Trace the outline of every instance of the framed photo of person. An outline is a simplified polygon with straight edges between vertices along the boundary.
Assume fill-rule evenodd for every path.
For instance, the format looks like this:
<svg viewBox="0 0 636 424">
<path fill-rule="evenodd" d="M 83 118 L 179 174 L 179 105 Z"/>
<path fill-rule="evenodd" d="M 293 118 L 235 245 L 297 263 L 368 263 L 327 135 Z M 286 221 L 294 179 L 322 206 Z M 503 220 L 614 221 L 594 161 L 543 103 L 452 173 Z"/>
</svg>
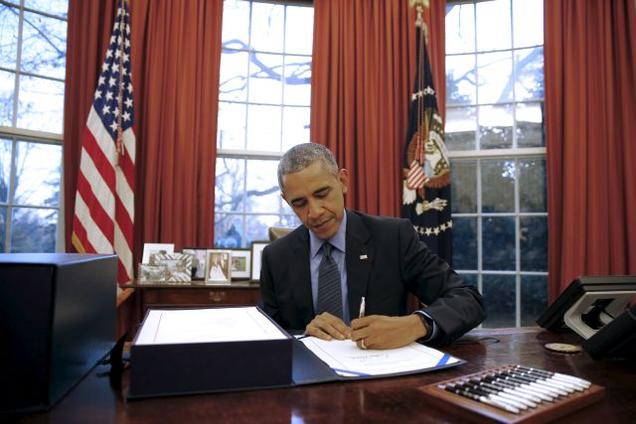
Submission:
<svg viewBox="0 0 636 424">
<path fill-rule="evenodd" d="M 206 279 L 205 277 L 206 284 L 230 284 L 232 275 L 231 270 L 232 265 L 231 260 L 231 250 L 226 250 L 208 249 L 207 254 Z"/>
<path fill-rule="evenodd" d="M 251 250 L 245 249 L 232 249 L 231 252 L 231 275 L 233 280 L 250 279 L 251 259 Z"/>
<path fill-rule="evenodd" d="M 208 248 L 185 248 L 181 251 L 185 254 L 188 254 L 192 256 L 192 280 L 206 280 L 206 274 L 207 254 Z"/>
<path fill-rule="evenodd" d="M 251 251 L 252 263 L 251 270 L 250 279 L 254 281 L 260 281 L 261 261 L 261 257 L 263 249 L 270 243 L 267 241 L 254 241 L 251 245 Z"/>
<path fill-rule="evenodd" d="M 153 265 L 140 263 L 138 266 L 138 280 L 140 283 L 144 283 L 165 282 L 168 277 L 169 272 L 166 265 Z"/>
<path fill-rule="evenodd" d="M 142 262 L 140 263 L 146 264 L 150 264 L 150 259 L 152 254 L 158 253 L 165 254 L 170 254 L 174 253 L 174 244 L 164 243 L 144 243 Z"/>
</svg>

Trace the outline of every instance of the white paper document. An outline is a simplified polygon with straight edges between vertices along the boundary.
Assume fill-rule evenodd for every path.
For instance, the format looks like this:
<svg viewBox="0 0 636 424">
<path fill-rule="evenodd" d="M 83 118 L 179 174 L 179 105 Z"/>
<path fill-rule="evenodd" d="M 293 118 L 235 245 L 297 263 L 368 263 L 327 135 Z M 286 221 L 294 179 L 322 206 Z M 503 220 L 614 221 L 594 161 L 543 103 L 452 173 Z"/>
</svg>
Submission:
<svg viewBox="0 0 636 424">
<path fill-rule="evenodd" d="M 450 365 L 460 362 L 460 360 L 446 353 L 414 342 L 406 346 L 394 349 L 376 350 L 372 349 L 362 350 L 352 340 L 336 340 L 326 341 L 313 337 L 307 337 L 299 340 L 310 350 L 338 374 L 346 377 L 377 376 L 410 372 Z"/>
<path fill-rule="evenodd" d="M 237 307 L 230 308 L 191 309 L 181 310 L 150 310 L 134 344 L 139 345 L 220 342 L 287 339 L 287 335 L 255 307 Z"/>
</svg>

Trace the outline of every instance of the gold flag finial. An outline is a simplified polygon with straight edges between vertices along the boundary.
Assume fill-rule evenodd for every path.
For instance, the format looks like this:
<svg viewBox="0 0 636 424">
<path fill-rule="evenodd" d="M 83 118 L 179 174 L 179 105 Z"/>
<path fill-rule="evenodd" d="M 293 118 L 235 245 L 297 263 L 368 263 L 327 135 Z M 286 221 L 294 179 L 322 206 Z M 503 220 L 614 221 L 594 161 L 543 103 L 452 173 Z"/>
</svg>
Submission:
<svg viewBox="0 0 636 424">
<path fill-rule="evenodd" d="M 415 7 L 417 12 L 415 25 L 426 30 L 425 25 L 422 14 L 424 7 L 428 8 L 430 5 L 430 0 L 409 0 L 410 7 Z"/>
</svg>

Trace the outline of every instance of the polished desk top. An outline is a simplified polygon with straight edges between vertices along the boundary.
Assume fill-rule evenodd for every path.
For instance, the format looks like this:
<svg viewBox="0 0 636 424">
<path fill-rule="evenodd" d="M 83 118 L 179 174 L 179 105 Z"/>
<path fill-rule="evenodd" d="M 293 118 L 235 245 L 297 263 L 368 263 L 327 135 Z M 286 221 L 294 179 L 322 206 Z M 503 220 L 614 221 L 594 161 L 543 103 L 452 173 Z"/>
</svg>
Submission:
<svg viewBox="0 0 636 424">
<path fill-rule="evenodd" d="M 30 423 L 63 423 L 86 422 L 96 423 L 195 422 L 269 423 L 412 422 L 459 422 L 458 418 L 447 412 L 434 408 L 417 388 L 429 384 L 509 363 L 525 365 L 582 377 L 606 388 L 606 397 L 601 401 L 560 419 L 559 423 L 573 423 L 592 422 L 607 424 L 617 422 L 636 422 L 636 366 L 626 361 L 592 360 L 587 353 L 565 354 L 547 351 L 542 344 L 555 341 L 576 342 L 575 335 L 549 333 L 537 328 L 522 329 L 475 330 L 443 350 L 466 360 L 466 364 L 450 369 L 410 376 L 361 381 L 329 383 L 285 389 L 260 390 L 127 401 L 124 396 L 127 387 L 128 371 L 124 372 L 122 387 L 114 388 L 109 385 L 109 378 L 98 376 L 109 369 L 104 366 L 98 367 L 49 412 L 20 417 L 19 422 Z"/>
</svg>

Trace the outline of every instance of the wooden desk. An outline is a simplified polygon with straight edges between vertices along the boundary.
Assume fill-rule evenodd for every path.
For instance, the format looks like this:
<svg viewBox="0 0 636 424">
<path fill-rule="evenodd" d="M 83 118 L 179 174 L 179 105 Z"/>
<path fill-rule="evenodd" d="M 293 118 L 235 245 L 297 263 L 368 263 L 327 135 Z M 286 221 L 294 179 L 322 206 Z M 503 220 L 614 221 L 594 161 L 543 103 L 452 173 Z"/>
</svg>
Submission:
<svg viewBox="0 0 636 424">
<path fill-rule="evenodd" d="M 196 281 L 186 284 L 173 284 L 165 283 L 147 284 L 133 284 L 125 287 L 136 288 L 136 300 L 140 317 L 142 320 L 148 307 L 163 308 L 192 307 L 219 306 L 247 306 L 256 305 L 260 298 L 260 287 L 258 283 L 246 281 L 233 282 L 229 285 L 205 285 L 203 281 Z"/>
<path fill-rule="evenodd" d="M 636 415 L 636 371 L 633 364 L 625 361 L 594 361 L 585 352 L 571 355 L 548 352 L 542 347 L 545 342 L 576 340 L 574 336 L 549 333 L 534 329 L 505 329 L 492 331 L 475 330 L 445 350 L 468 361 L 465 365 L 451 369 L 411 376 L 365 381 L 323 384 L 293 388 L 150 399 L 126 402 L 123 394 L 127 387 L 128 372 L 124 372 L 123 387 L 112 388 L 107 378 L 97 376 L 107 368 L 101 366 L 86 378 L 49 413 L 21 417 L 20 423 L 71 423 L 80 422 L 103 423 L 178 423 L 201 422 L 263 423 L 300 423 L 389 422 L 396 423 L 425 422 L 455 423 L 460 422 L 455 416 L 434 408 L 416 388 L 428 384 L 508 363 L 516 363 L 576 375 L 606 387 L 606 399 L 559 420 L 559 423 L 602 423 L 633 422 Z"/>
</svg>

